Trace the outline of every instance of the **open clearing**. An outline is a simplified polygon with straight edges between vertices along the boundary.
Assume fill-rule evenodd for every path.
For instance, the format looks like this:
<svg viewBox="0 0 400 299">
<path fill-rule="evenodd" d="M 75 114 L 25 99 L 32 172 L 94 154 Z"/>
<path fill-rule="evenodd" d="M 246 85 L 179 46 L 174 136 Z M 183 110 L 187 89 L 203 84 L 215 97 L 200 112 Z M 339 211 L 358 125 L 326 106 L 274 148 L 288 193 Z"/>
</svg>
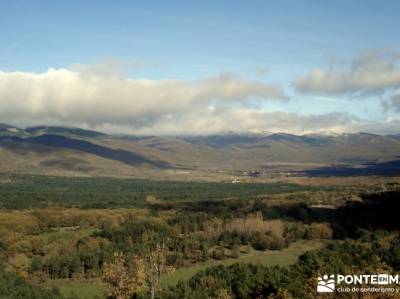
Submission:
<svg viewBox="0 0 400 299">
<path fill-rule="evenodd" d="M 313 240 L 311 241 L 301 241 L 293 243 L 287 248 L 279 251 L 270 250 L 264 251 L 252 251 L 248 254 L 243 255 L 236 259 L 231 258 L 220 261 L 212 260 L 202 264 L 179 269 L 172 274 L 164 275 L 162 278 L 162 282 L 163 286 L 175 285 L 179 280 L 188 280 L 199 271 L 211 266 L 220 265 L 218 264 L 229 265 L 239 262 L 259 264 L 273 266 L 277 265 L 285 267 L 294 264 L 300 255 L 307 251 L 322 248 L 327 242 L 323 240 Z M 77 281 L 73 282 L 62 279 L 50 281 L 52 282 L 45 285 L 49 287 L 58 287 L 63 295 L 66 297 L 76 294 L 79 298 L 84 299 L 105 298 L 105 287 L 98 280 L 90 281 Z"/>
<path fill-rule="evenodd" d="M 261 264 L 271 266 L 279 265 L 285 267 L 295 263 L 300 255 L 307 251 L 311 250 L 318 249 L 324 246 L 326 242 L 322 240 L 314 240 L 310 241 L 301 241 L 293 243 L 287 248 L 279 251 L 272 250 L 262 251 L 253 251 L 236 259 L 231 258 L 220 261 L 212 260 L 202 264 L 179 269 L 171 274 L 165 275 L 161 278 L 163 286 L 174 285 L 180 280 L 188 280 L 199 271 L 211 266 L 220 265 L 218 264 L 229 265 L 239 262 Z"/>
<path fill-rule="evenodd" d="M 51 288 L 54 287 L 58 288 L 63 296 L 67 298 L 75 294 L 77 298 L 86 299 L 97 299 L 97 298 L 101 299 L 105 298 L 105 288 L 103 284 L 97 280 L 89 281 L 71 281 L 67 279 L 56 279 L 58 280 L 53 280 L 46 283 L 46 286 Z"/>
</svg>

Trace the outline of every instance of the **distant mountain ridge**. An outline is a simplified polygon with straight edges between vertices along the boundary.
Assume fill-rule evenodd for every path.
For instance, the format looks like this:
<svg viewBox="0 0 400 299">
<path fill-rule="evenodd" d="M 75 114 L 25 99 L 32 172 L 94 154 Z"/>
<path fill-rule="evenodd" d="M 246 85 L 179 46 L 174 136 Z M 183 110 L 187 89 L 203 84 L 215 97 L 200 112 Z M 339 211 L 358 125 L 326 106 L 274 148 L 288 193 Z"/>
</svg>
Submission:
<svg viewBox="0 0 400 299">
<path fill-rule="evenodd" d="M 367 133 L 359 133 L 328 135 L 317 134 L 297 135 L 282 133 L 254 133 L 244 134 L 236 133 L 190 136 L 150 136 L 114 135 L 78 128 L 54 126 L 37 126 L 24 129 L 0 123 L 0 172 L 10 172 L 77 175 L 104 175 L 156 177 L 179 175 L 231 175 L 246 173 L 251 170 L 261 173 L 298 172 L 303 171 L 311 175 L 325 174 L 330 172 L 316 170 L 326 167 L 335 167 L 335 171 L 344 170 L 353 175 L 355 171 L 348 171 L 348 167 L 370 167 L 364 172 L 371 176 L 377 168 L 371 167 L 371 163 L 380 163 L 379 174 L 384 174 L 385 168 L 390 166 L 390 174 L 396 173 L 399 164 L 389 162 L 400 160 L 400 135 L 389 135 L 385 136 Z"/>
<path fill-rule="evenodd" d="M 317 133 L 298 135 L 281 132 L 276 133 L 265 131 L 259 132 L 238 133 L 230 132 L 217 134 L 181 135 L 168 135 L 165 137 L 171 137 L 180 138 L 192 141 L 203 139 L 230 139 L 239 138 L 252 140 L 259 139 L 274 139 L 287 140 L 300 139 L 304 140 L 309 139 L 345 137 L 360 135 L 378 136 L 398 139 L 400 138 L 400 134 L 393 134 L 381 135 L 367 132 L 351 133 Z M 53 126 L 47 126 L 45 125 L 22 128 L 6 124 L 0 123 L 0 133 L 12 135 L 18 132 L 24 133 L 26 136 L 31 135 L 54 134 L 87 137 L 97 137 L 114 136 L 126 138 L 139 138 L 162 137 L 155 135 L 143 135 L 109 134 L 93 130 L 92 130 L 75 127 Z"/>
</svg>

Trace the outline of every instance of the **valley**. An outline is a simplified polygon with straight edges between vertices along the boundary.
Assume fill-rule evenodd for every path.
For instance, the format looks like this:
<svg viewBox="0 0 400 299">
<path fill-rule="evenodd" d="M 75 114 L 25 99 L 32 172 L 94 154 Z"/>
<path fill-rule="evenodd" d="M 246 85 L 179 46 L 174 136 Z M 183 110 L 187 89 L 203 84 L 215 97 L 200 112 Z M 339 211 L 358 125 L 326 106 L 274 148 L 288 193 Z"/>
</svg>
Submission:
<svg viewBox="0 0 400 299">
<path fill-rule="evenodd" d="M 365 266 L 363 257 L 358 265 L 352 257 L 365 254 L 375 257 L 371 269 L 380 269 L 383 263 L 393 271 L 397 269 L 398 231 L 397 213 L 400 190 L 398 155 L 400 151 L 400 140 L 395 136 L 382 136 L 365 133 L 333 136 L 299 136 L 284 134 L 261 135 L 257 134 L 185 137 L 119 136 L 75 128 L 57 127 L 36 127 L 23 129 L 2 125 L 0 138 L 0 291 L 14 297 L 20 294 L 34 298 L 78 299 L 129 298 L 133 294 L 139 298 L 148 298 L 149 293 L 154 293 L 156 298 L 250 298 L 268 295 L 284 299 L 287 293 L 297 298 L 318 298 L 313 283 L 319 273 L 349 269 L 358 271 Z M 334 265 L 328 262 L 333 255 Z"/>
<path fill-rule="evenodd" d="M 0 125 L 0 172 L 10 172 L 22 174 L 34 174 L 68 176 L 104 176 L 142 178 L 169 180 L 231 181 L 236 178 L 245 182 L 260 181 L 267 181 L 272 179 L 294 177 L 348 176 L 399 175 L 398 158 L 400 154 L 400 139 L 395 135 L 385 136 L 364 133 L 335 135 L 309 135 L 299 136 L 287 134 L 233 134 L 189 137 L 151 136 L 116 136 L 83 129 L 63 127 L 35 127 L 23 129 L 7 125 Z"/>
</svg>

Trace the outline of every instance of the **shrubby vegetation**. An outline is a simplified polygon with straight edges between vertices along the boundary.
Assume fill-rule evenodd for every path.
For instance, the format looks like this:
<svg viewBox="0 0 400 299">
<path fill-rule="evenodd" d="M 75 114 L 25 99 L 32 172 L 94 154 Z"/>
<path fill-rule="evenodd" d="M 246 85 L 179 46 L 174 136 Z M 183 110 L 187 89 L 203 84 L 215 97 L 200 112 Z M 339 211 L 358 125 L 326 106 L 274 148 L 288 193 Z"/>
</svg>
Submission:
<svg viewBox="0 0 400 299">
<path fill-rule="evenodd" d="M 10 298 L 18 298 L 19 291 L 29 293 L 25 298 L 57 298 L 62 296 L 53 291 L 30 286 L 44 285 L 51 280 L 62 279 L 70 281 L 103 281 L 111 298 L 146 298 L 152 295 L 159 298 L 272 298 L 309 298 L 314 294 L 316 274 L 326 271 L 358 271 L 383 267 L 396 271 L 400 264 L 397 215 L 398 207 L 396 191 L 373 193 L 375 186 L 363 195 L 364 187 L 319 188 L 286 184 L 246 184 L 241 185 L 200 183 L 157 182 L 134 180 L 28 177 L 16 177 L 0 184 L 0 204 L 8 209 L 0 210 L 0 257 L 2 278 Z M 173 270 L 230 258 L 234 259 L 268 250 L 281 250 L 300 240 L 321 240 L 333 240 L 326 250 L 308 253 L 302 256 L 297 264 L 289 268 L 273 268 L 260 265 L 239 264 L 230 266 L 219 266 L 200 272 L 192 278 L 173 287 L 161 288 L 160 276 Z M 33 201 L 28 198 L 31 193 Z"/>
<path fill-rule="evenodd" d="M 6 272 L 0 268 L 0 298 L 9 298 L 44 299 L 62 299 L 62 297 L 56 289 L 52 290 L 46 290 L 29 284 L 16 274 L 14 273 Z"/>
<path fill-rule="evenodd" d="M 321 223 L 305 224 L 279 220 L 264 220 L 261 212 L 247 215 L 242 218 L 221 218 L 201 213 L 184 215 L 179 213 L 161 212 L 156 216 L 145 210 L 127 210 L 123 209 L 105 210 L 55 209 L 53 208 L 26 212 L 0 213 L 2 240 L 2 253 L 8 262 L 7 269 L 18 272 L 25 277 L 29 276 L 41 280 L 63 278 L 91 278 L 100 276 L 104 262 L 109 262 L 114 252 L 122 252 L 129 258 L 136 256 L 143 256 L 156 246 L 164 241 L 168 250 L 166 259 L 169 265 L 177 268 L 211 259 L 221 259 L 239 256 L 239 247 L 245 246 L 258 250 L 277 250 L 287 247 L 290 243 L 300 239 L 313 239 L 330 238 L 332 234 L 329 224 Z"/>
<path fill-rule="evenodd" d="M 397 273 L 400 269 L 400 240 L 398 234 L 392 235 L 381 232 L 374 233 L 364 232 L 363 236 L 356 240 L 348 240 L 344 242 L 334 242 L 324 250 L 309 252 L 302 255 L 297 263 L 289 268 L 273 267 L 266 267 L 261 265 L 245 264 L 236 264 L 229 266 L 222 265 L 201 271 L 186 282 L 181 282 L 163 292 L 160 298 L 190 298 L 194 299 L 201 298 L 319 298 L 316 292 L 316 281 L 317 277 L 326 273 L 352 273 L 356 274 L 375 273 Z M 340 297 L 349 298 L 349 294 L 335 293 L 335 299 Z M 381 298 L 391 298 L 392 294 L 385 295 L 380 294 Z"/>
</svg>

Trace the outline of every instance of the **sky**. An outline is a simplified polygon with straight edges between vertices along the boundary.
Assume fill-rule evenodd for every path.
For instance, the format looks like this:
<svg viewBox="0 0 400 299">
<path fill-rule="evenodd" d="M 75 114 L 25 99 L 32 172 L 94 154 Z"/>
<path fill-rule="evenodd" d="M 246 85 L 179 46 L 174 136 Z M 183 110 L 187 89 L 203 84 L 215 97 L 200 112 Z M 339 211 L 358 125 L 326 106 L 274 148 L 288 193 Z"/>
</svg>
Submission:
<svg viewBox="0 0 400 299">
<path fill-rule="evenodd" d="M 283 132 L 297 134 L 357 132 L 361 131 L 382 134 L 400 134 L 400 1 L 302 1 L 100 1 L 0 1 L 0 122 L 19 126 L 48 125 L 78 126 L 112 133 L 161 135 L 214 134 L 230 132 Z"/>
</svg>

